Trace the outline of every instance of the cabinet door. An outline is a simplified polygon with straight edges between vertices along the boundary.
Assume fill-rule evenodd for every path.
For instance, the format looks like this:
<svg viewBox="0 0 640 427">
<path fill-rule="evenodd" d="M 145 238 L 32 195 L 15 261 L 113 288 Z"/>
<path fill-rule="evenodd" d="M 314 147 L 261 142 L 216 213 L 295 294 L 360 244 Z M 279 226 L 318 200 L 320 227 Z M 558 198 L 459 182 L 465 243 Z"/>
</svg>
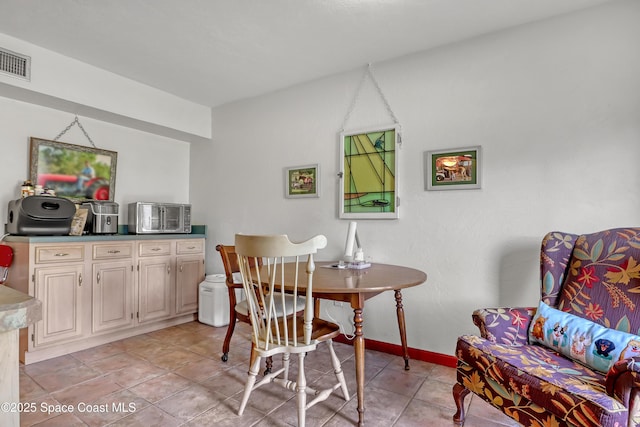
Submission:
<svg viewBox="0 0 640 427">
<path fill-rule="evenodd" d="M 35 324 L 34 347 L 76 339 L 82 335 L 81 318 L 81 298 L 84 264 L 71 264 L 62 266 L 35 268 L 35 297 L 41 301 L 43 313 L 42 320 Z"/>
<path fill-rule="evenodd" d="M 139 322 L 143 322 L 161 319 L 171 316 L 171 292 L 173 283 L 172 278 L 172 256 L 154 257 L 139 260 L 139 310 L 138 314 Z"/>
<path fill-rule="evenodd" d="M 94 333 L 127 327 L 134 325 L 132 304 L 133 298 L 133 263 L 128 259 L 127 261 L 106 262 L 93 265 L 92 286 L 92 329 Z"/>
<path fill-rule="evenodd" d="M 176 314 L 193 313 L 198 310 L 198 285 L 204 278 L 204 258 L 201 255 L 197 256 L 177 256 L 176 273 Z"/>
</svg>

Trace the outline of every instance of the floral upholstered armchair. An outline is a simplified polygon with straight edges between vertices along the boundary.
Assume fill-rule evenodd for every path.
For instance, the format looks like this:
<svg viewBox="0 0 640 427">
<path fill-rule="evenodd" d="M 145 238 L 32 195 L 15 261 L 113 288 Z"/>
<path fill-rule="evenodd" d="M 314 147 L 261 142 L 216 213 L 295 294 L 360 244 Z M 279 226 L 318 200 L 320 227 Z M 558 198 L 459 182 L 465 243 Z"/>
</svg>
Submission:
<svg viewBox="0 0 640 427">
<path fill-rule="evenodd" d="M 456 353 L 458 359 L 457 382 L 452 389 L 457 411 L 453 418 L 457 424 L 464 424 L 464 399 L 471 391 L 523 425 L 539 427 L 566 426 L 640 426 L 640 309 L 640 228 L 618 228 L 581 236 L 558 232 L 549 233 L 543 238 L 541 252 L 541 298 L 538 307 L 478 309 L 471 315 L 480 332 L 480 336 L 462 336 L 458 339 Z"/>
</svg>

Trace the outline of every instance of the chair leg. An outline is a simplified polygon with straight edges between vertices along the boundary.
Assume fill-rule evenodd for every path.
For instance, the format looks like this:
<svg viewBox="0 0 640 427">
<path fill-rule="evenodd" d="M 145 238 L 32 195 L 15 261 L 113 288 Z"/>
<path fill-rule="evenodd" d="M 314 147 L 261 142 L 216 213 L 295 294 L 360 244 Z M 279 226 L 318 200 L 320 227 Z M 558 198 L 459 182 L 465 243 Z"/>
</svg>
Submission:
<svg viewBox="0 0 640 427">
<path fill-rule="evenodd" d="M 298 427 L 305 427 L 306 411 L 306 380 L 304 368 L 304 359 L 306 355 L 304 352 L 299 354 L 298 378 L 297 379 L 297 395 L 298 417 Z"/>
<path fill-rule="evenodd" d="M 232 308 L 230 312 L 230 320 L 227 331 L 225 337 L 222 349 L 223 354 L 221 358 L 223 362 L 228 362 L 228 355 L 230 347 L 230 343 L 236 324 L 236 318 L 235 309 Z"/>
<path fill-rule="evenodd" d="M 290 357 L 290 353 L 283 353 L 283 359 L 282 357 L 284 371 L 283 372 L 283 379 L 288 382 L 289 376 Z"/>
<path fill-rule="evenodd" d="M 333 348 L 332 340 L 328 340 L 327 343 L 330 352 L 332 367 L 333 367 L 336 378 L 339 382 L 345 400 L 349 401 L 349 394 L 346 383 L 343 371 L 341 367 L 341 364 Z"/>
<path fill-rule="evenodd" d="M 454 423 L 458 425 L 464 425 L 465 416 L 464 399 L 471 392 L 466 388 L 457 382 L 453 387 L 452 391 L 454 400 L 456 404 L 457 410 L 453 417 Z"/>
<path fill-rule="evenodd" d="M 249 370 L 244 392 L 238 412 L 238 414 L 240 417 L 243 413 L 254 385 L 255 385 L 258 372 L 260 365 L 261 357 L 257 357 L 253 360 Z"/>
<path fill-rule="evenodd" d="M 265 364 L 265 368 L 264 375 L 267 375 L 272 372 L 273 358 L 270 356 L 266 358 Z"/>
<path fill-rule="evenodd" d="M 221 358 L 223 362 L 228 362 L 228 353 L 230 349 L 230 341 L 234 331 L 237 322 L 237 318 L 234 310 L 230 315 L 230 322 L 226 333 L 225 338 L 223 345 L 223 354 Z M 264 376 L 272 372 L 272 356 L 266 358 Z"/>
</svg>

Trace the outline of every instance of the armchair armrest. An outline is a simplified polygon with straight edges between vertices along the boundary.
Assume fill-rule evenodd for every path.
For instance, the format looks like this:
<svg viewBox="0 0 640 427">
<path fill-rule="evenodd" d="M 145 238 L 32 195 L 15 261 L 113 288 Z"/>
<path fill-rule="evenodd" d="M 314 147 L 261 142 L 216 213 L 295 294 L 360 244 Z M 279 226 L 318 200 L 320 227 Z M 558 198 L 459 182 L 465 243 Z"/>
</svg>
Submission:
<svg viewBox="0 0 640 427">
<path fill-rule="evenodd" d="M 637 398 L 640 391 L 640 356 L 628 359 L 620 360 L 613 365 L 606 374 L 605 381 L 606 393 L 617 398 L 630 410 L 638 411 L 639 408 L 633 408 L 629 405 Z"/>
<path fill-rule="evenodd" d="M 487 308 L 475 310 L 472 315 L 473 322 L 479 328 L 481 336 L 489 341 L 507 345 L 520 346 L 528 343 L 528 329 L 532 318 L 536 311 L 535 307 L 506 308 Z"/>
</svg>

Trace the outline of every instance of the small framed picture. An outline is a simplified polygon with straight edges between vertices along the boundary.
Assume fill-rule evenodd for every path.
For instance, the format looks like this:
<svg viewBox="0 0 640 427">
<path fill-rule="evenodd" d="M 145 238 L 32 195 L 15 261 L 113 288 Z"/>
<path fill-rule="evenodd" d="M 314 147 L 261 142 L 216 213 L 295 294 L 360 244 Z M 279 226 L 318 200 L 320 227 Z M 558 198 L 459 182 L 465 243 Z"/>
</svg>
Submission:
<svg viewBox="0 0 640 427">
<path fill-rule="evenodd" d="M 425 190 L 446 190 L 481 189 L 481 171 L 482 165 L 481 146 L 473 146 L 471 147 L 429 151 L 425 152 L 424 163 L 425 161 Z"/>
<path fill-rule="evenodd" d="M 284 172 L 285 190 L 285 198 L 315 198 L 319 197 L 320 184 L 319 175 L 319 165 L 316 164 L 302 166 L 290 167 L 285 168 Z"/>
</svg>

